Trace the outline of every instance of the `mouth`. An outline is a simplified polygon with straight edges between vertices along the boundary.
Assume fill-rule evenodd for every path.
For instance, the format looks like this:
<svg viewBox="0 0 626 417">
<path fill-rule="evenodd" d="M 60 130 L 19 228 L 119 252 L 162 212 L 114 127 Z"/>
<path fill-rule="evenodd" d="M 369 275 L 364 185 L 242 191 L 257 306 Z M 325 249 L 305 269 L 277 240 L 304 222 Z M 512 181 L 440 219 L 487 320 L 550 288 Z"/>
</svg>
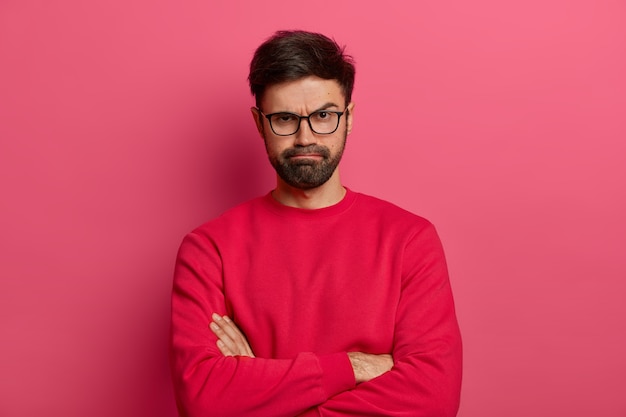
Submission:
<svg viewBox="0 0 626 417">
<path fill-rule="evenodd" d="M 298 155 L 293 155 L 288 158 L 291 159 L 295 159 L 293 160 L 304 159 L 320 159 L 324 158 L 324 156 L 320 154 L 296 154 Z"/>
<path fill-rule="evenodd" d="M 328 158 L 330 152 L 326 148 L 319 146 L 311 146 L 306 148 L 292 148 L 288 150 L 283 153 L 283 157 L 286 159 L 295 161 L 300 160 L 322 160 Z"/>
</svg>

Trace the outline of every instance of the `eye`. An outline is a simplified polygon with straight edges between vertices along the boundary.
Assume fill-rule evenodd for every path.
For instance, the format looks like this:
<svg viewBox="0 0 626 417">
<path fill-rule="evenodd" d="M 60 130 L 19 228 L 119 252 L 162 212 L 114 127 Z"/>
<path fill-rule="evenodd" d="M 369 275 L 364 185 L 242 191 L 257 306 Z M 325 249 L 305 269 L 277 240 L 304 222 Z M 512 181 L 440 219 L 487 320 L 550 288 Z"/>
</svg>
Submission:
<svg viewBox="0 0 626 417">
<path fill-rule="evenodd" d="M 273 115 L 272 116 L 272 122 L 280 124 L 284 124 L 293 123 L 294 121 L 298 120 L 298 116 L 294 114 L 288 113 L 278 113 Z"/>
<path fill-rule="evenodd" d="M 314 113 L 314 118 L 321 121 L 329 119 L 331 116 L 332 115 L 328 112 L 324 111 L 319 111 Z"/>
</svg>

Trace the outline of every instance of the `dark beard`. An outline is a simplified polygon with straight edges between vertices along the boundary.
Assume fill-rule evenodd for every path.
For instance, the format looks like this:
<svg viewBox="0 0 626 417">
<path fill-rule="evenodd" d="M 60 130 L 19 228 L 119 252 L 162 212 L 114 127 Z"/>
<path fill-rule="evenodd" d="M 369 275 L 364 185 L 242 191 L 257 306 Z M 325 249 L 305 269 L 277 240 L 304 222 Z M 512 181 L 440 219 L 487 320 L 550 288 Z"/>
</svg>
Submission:
<svg viewBox="0 0 626 417">
<path fill-rule="evenodd" d="M 345 139 L 337 155 L 331 156 L 329 149 L 323 146 L 317 145 L 311 145 L 306 147 L 292 148 L 286 150 L 278 157 L 270 157 L 270 161 L 281 179 L 291 186 L 299 189 L 306 190 L 318 187 L 327 182 L 333 174 L 341 160 L 345 143 Z M 292 161 L 289 157 L 309 153 L 316 153 L 323 157 L 322 161 L 314 160 L 300 160 Z"/>
</svg>

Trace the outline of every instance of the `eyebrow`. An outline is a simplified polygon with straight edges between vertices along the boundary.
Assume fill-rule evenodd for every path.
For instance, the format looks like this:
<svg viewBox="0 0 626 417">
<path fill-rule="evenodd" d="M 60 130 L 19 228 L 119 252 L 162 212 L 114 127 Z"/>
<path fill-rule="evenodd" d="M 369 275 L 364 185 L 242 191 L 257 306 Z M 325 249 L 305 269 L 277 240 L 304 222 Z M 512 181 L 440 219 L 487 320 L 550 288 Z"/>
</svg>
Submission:
<svg viewBox="0 0 626 417">
<path fill-rule="evenodd" d="M 327 102 L 321 106 L 311 112 L 310 114 L 320 111 L 327 110 L 332 107 L 335 107 L 340 108 L 340 106 L 332 102 Z M 278 111 L 280 112 L 275 112 L 271 114 L 285 113 L 294 114 L 300 116 L 302 116 L 300 114 L 289 111 Z"/>
<path fill-rule="evenodd" d="M 331 107 L 335 107 L 339 108 L 340 107 L 336 104 L 331 102 L 327 102 L 316 110 L 314 111 L 326 110 L 330 108 Z"/>
</svg>

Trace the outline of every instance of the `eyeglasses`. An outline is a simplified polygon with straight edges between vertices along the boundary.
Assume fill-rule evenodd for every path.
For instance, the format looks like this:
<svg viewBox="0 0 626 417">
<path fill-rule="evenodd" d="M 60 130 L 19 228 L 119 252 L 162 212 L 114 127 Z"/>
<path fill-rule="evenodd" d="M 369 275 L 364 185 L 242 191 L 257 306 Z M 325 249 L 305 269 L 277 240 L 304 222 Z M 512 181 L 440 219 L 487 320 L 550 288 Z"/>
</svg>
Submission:
<svg viewBox="0 0 626 417">
<path fill-rule="evenodd" d="M 257 108 L 260 114 L 267 118 L 273 133 L 279 136 L 289 136 L 295 134 L 299 130 L 302 119 L 307 119 L 310 129 L 315 133 L 325 135 L 334 133 L 338 128 L 341 116 L 347 112 L 347 107 L 343 112 L 323 110 L 319 110 L 312 113 L 307 116 L 301 116 L 297 114 L 286 112 L 280 112 L 265 115 L 261 110 Z"/>
</svg>

